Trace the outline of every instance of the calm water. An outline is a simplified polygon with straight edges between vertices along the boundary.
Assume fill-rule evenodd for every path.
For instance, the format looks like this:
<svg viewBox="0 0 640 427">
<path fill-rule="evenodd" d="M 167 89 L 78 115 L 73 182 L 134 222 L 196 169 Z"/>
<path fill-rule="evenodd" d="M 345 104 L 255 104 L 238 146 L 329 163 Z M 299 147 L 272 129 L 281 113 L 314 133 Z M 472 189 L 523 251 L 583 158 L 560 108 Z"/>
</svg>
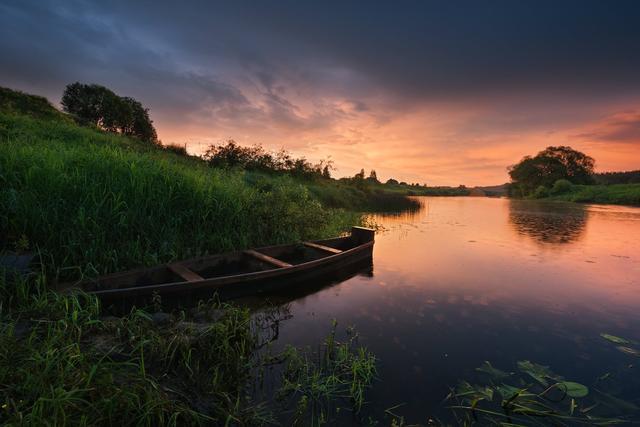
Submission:
<svg viewBox="0 0 640 427">
<path fill-rule="evenodd" d="M 640 340 L 640 209 L 610 206 L 590 206 L 481 198 L 421 198 L 424 207 L 418 212 L 396 216 L 374 216 L 375 221 L 386 229 L 376 236 L 372 270 L 305 296 L 289 296 L 292 317 L 281 324 L 278 342 L 313 346 L 326 335 L 334 318 L 343 327 L 354 325 L 365 343 L 379 359 L 379 379 L 368 396 L 370 413 L 378 416 L 388 407 L 405 404 L 393 411 L 410 422 L 426 422 L 429 417 L 448 418 L 442 400 L 460 379 L 474 380 L 478 375 L 475 369 L 485 360 L 504 370 L 516 370 L 516 361 L 527 359 L 550 367 L 567 379 L 592 384 L 597 376 L 640 360 L 616 350 L 614 345 L 600 337 L 600 332 Z M 640 392 L 622 384 L 617 391 L 637 404 Z M 638 375 L 637 371 L 629 369 L 629 375 Z"/>
</svg>

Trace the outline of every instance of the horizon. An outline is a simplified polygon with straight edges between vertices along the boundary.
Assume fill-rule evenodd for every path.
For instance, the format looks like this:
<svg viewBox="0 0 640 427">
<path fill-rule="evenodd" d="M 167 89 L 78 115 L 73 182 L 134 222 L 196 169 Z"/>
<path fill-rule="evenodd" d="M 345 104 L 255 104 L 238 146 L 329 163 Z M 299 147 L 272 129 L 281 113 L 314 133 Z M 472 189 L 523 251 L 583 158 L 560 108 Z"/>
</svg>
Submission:
<svg viewBox="0 0 640 427">
<path fill-rule="evenodd" d="M 283 148 L 314 161 L 330 157 L 336 163 L 335 177 L 352 176 L 361 169 L 374 169 L 383 181 L 389 178 L 434 186 L 491 186 L 508 182 L 507 167 L 552 145 L 568 145 L 596 159 L 596 172 L 640 170 L 640 56 L 633 54 L 640 43 L 640 2 L 545 2 L 439 3 L 405 2 L 393 5 L 323 3 L 316 5 L 283 2 L 272 8 L 266 4 L 238 5 L 204 3 L 190 8 L 143 2 L 98 4 L 41 2 L 30 4 L 10 1 L 0 5 L 0 53 L 4 59 L 0 72 L 0 85 L 43 96 L 58 106 L 65 85 L 77 81 L 101 84 L 121 95 L 134 97 L 148 108 L 163 143 L 187 143 L 191 151 L 198 152 L 197 143 L 210 144 L 232 139 L 243 145 L 261 144 L 269 149 Z"/>
</svg>

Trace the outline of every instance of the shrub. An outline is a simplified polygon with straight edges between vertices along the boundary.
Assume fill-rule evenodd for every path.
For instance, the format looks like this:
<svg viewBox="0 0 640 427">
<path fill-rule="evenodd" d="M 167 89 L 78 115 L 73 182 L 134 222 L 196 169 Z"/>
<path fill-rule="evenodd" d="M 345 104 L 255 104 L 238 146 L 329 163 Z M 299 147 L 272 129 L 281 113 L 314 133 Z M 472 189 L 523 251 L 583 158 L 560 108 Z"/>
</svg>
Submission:
<svg viewBox="0 0 640 427">
<path fill-rule="evenodd" d="M 553 195 L 562 194 L 567 192 L 571 190 L 572 186 L 571 182 L 565 179 L 560 179 L 556 181 L 555 182 L 549 192 Z"/>
<path fill-rule="evenodd" d="M 190 156 L 185 146 L 177 144 L 168 144 L 163 146 L 164 150 L 168 151 L 181 156 Z"/>
<path fill-rule="evenodd" d="M 538 186 L 533 194 L 533 198 L 537 198 L 536 199 L 540 198 L 544 198 L 549 196 L 549 191 L 545 186 L 541 185 L 539 186 Z"/>
</svg>

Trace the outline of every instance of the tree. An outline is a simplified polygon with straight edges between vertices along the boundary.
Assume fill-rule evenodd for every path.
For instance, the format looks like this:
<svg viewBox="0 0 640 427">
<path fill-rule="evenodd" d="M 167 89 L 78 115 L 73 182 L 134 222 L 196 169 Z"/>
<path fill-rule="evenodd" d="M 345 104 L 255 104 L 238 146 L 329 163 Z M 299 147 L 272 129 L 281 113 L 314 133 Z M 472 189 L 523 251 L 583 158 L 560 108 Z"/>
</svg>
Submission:
<svg viewBox="0 0 640 427">
<path fill-rule="evenodd" d="M 509 172 L 512 181 L 511 192 L 521 196 L 528 196 L 535 192 L 540 193 L 539 186 L 550 188 L 558 179 L 565 179 L 574 184 L 592 184 L 593 180 L 594 159 L 580 152 L 565 146 L 554 147 L 550 146 L 533 157 L 529 156 L 524 157 L 519 163 L 510 167 Z"/>
<path fill-rule="evenodd" d="M 368 180 L 377 183 L 379 182 L 377 176 L 377 174 L 375 170 L 371 170 L 368 178 L 366 179 Z"/>
<path fill-rule="evenodd" d="M 365 171 L 364 169 L 360 169 L 362 170 L 353 177 L 357 180 L 364 180 L 365 175 Z"/>
<path fill-rule="evenodd" d="M 61 102 L 64 110 L 74 116 L 80 124 L 96 126 L 106 131 L 121 133 L 125 135 L 136 137 L 146 142 L 157 143 L 157 136 L 156 131 L 149 116 L 149 110 L 143 107 L 141 103 L 131 97 L 120 97 L 106 87 L 94 84 L 88 85 L 77 82 L 68 85 L 65 89 Z"/>
<path fill-rule="evenodd" d="M 388 185 L 397 185 L 398 183 L 398 181 L 392 178 L 391 178 L 386 181 L 387 186 Z"/>
<path fill-rule="evenodd" d="M 116 114 L 120 124 L 120 131 L 125 134 L 137 137 L 145 141 L 157 141 L 157 136 L 156 131 L 149 116 L 149 110 L 143 107 L 141 103 L 134 99 L 129 97 L 124 97 L 119 99 L 122 101 Z"/>
<path fill-rule="evenodd" d="M 114 126 L 114 115 L 110 113 L 117 109 L 117 105 L 119 98 L 116 94 L 105 87 L 93 84 L 88 85 L 77 82 L 66 86 L 61 103 L 65 112 L 72 114 L 82 125 L 93 125 L 110 131 Z"/>
</svg>

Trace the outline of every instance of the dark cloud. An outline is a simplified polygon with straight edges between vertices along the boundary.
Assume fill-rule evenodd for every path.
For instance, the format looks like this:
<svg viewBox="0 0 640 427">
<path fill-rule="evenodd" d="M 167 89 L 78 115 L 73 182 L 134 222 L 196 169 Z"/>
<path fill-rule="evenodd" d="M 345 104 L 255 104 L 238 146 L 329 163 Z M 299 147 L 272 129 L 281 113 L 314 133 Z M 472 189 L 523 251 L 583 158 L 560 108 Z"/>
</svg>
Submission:
<svg viewBox="0 0 640 427">
<path fill-rule="evenodd" d="M 633 0 L 604 1 L 592 0 L 542 0 L 349 2 L 339 1 L 308 2 L 289 0 L 273 2 L 159 1 L 5 0 L 0 3 L 0 84 L 47 96 L 57 103 L 66 84 L 76 81 L 104 84 L 122 95 L 133 96 L 148 106 L 157 125 L 187 139 L 211 135 L 262 137 L 275 141 L 283 135 L 290 147 L 300 144 L 311 148 L 316 142 L 359 145 L 370 144 L 383 153 L 395 139 L 449 152 L 501 143 L 505 138 L 518 143 L 527 135 L 568 135 L 592 129 L 574 140 L 638 141 L 638 116 L 615 116 L 597 126 L 584 125 L 623 105 L 636 108 L 640 89 L 640 24 L 640 2 Z M 398 149 L 397 164 L 411 160 L 407 150 Z M 503 159 L 481 160 L 492 167 Z M 360 161 L 363 149 L 351 156 Z"/>
<path fill-rule="evenodd" d="M 299 1 L 263 2 L 103 2 L 92 4 L 81 2 L 9 2 L 2 6 L 2 52 L 7 64 L 2 77 L 21 74 L 23 80 L 54 80 L 96 71 L 99 67 L 116 71 L 129 63 L 152 62 L 158 67 L 164 51 L 168 60 L 183 60 L 181 67 L 202 67 L 214 72 L 216 67 L 241 70 L 261 86 L 271 90 L 284 75 L 289 84 L 307 85 L 323 82 L 328 86 L 340 86 L 342 82 L 330 82 L 333 70 L 346 69 L 362 77 L 372 87 L 378 87 L 404 98 L 433 99 L 543 90 L 567 92 L 627 91 L 639 89 L 640 55 L 635 54 L 640 42 L 640 3 L 633 1 L 553 1 L 433 2 L 411 1 L 376 4 L 368 2 L 325 2 L 313 4 Z"/>
</svg>

